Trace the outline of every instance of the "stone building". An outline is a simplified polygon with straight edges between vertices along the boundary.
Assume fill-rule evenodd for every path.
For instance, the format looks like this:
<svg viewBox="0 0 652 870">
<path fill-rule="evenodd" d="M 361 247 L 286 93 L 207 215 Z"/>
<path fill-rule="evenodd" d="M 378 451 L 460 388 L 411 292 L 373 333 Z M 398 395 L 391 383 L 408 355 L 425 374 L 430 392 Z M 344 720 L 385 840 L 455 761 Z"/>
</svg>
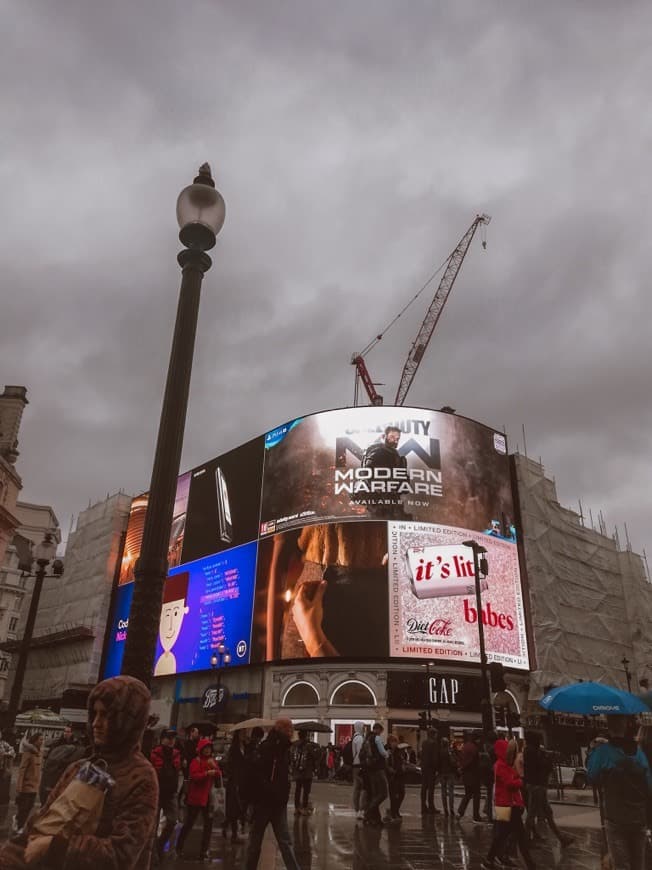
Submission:
<svg viewBox="0 0 652 870">
<path fill-rule="evenodd" d="M 132 498 L 122 493 L 117 493 L 81 512 L 67 543 L 64 559 L 64 575 L 45 579 L 25 676 L 22 708 L 47 707 L 62 712 L 69 720 L 84 719 L 85 695 L 98 678 L 112 589 Z M 21 635 L 27 613 L 23 607 L 17 634 Z"/>
<path fill-rule="evenodd" d="M 18 455 L 18 437 L 23 411 L 27 403 L 26 388 L 22 386 L 5 386 L 0 398 L 0 566 L 4 563 L 6 547 L 11 544 L 19 522 L 15 513 L 16 503 L 23 484 L 15 466 Z"/>
<path fill-rule="evenodd" d="M 52 507 L 18 501 L 15 508 L 15 514 L 19 524 L 6 550 L 4 560 L 0 565 L 0 643 L 16 641 L 21 637 L 20 616 L 28 609 L 35 578 L 23 569 L 31 557 L 31 548 L 42 542 L 46 533 L 50 533 L 54 541 L 59 544 L 62 539 L 57 518 Z M 6 699 L 9 694 L 5 691 L 11 659 L 11 655 L 3 651 L 0 655 L 0 700 Z"/>
</svg>

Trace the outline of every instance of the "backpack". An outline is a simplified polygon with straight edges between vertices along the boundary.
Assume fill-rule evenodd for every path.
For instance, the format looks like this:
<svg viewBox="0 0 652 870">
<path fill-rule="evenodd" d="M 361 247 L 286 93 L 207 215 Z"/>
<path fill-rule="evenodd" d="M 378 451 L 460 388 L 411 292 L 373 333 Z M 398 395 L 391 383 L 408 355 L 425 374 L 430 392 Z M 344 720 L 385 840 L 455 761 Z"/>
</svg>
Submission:
<svg viewBox="0 0 652 870">
<path fill-rule="evenodd" d="M 384 768 L 384 760 L 376 746 L 375 737 L 372 733 L 364 741 L 360 750 L 359 757 L 361 768 L 368 771 L 375 771 Z"/>
<path fill-rule="evenodd" d="M 174 754 L 175 750 L 171 747 L 167 747 L 171 751 L 162 753 L 163 765 L 157 772 L 159 780 L 159 787 L 161 795 L 167 797 L 176 793 L 178 786 L 178 772 L 174 764 Z"/>
<path fill-rule="evenodd" d="M 481 778 L 485 781 L 491 780 L 493 773 L 493 766 L 489 752 L 483 747 L 479 753 L 479 767 Z"/>
<path fill-rule="evenodd" d="M 272 733 L 254 749 L 249 758 L 245 789 L 246 798 L 252 803 L 265 804 L 271 806 L 286 805 L 290 789 L 289 774 L 289 750 L 279 746 L 279 741 Z"/>
<path fill-rule="evenodd" d="M 353 766 L 353 742 L 351 738 L 344 746 L 342 750 L 342 759 L 344 764 L 348 766 Z"/>
<path fill-rule="evenodd" d="M 613 766 L 602 773 L 602 781 L 604 800 L 604 813 L 607 821 L 617 825 L 644 825 L 646 818 L 646 801 L 648 794 L 646 773 L 636 756 L 624 755 Z"/>
<path fill-rule="evenodd" d="M 316 745 L 309 740 L 304 744 L 295 744 L 291 750 L 291 759 L 293 774 L 300 778 L 312 778 L 316 765 Z"/>
<path fill-rule="evenodd" d="M 72 762 L 80 758 L 84 753 L 83 748 L 73 744 L 66 744 L 57 746 L 50 750 L 43 769 L 43 783 L 45 788 L 53 788 L 56 784 L 63 773 Z"/>
</svg>

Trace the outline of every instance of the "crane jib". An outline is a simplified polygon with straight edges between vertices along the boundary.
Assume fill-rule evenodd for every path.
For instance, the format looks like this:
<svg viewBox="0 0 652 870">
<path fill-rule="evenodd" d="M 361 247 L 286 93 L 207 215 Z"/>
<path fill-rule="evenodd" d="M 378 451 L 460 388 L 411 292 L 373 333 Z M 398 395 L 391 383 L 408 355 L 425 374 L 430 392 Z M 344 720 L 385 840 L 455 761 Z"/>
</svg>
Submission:
<svg viewBox="0 0 652 870">
<path fill-rule="evenodd" d="M 403 405 L 415 376 L 429 343 L 442 311 L 450 293 L 475 233 L 480 224 L 488 224 L 491 218 L 485 214 L 477 216 L 450 256 L 445 271 L 405 363 L 394 404 L 398 406 Z"/>
<path fill-rule="evenodd" d="M 491 220 L 490 216 L 483 213 L 476 216 L 472 223 L 450 255 L 392 321 L 386 329 L 375 337 L 364 349 L 361 353 L 354 354 L 351 361 L 356 367 L 354 405 L 358 406 L 359 383 L 362 382 L 372 405 L 383 405 L 383 398 L 377 392 L 373 381 L 364 361 L 364 356 L 382 339 L 384 335 L 426 288 L 443 268 L 444 272 L 437 289 L 406 359 L 395 400 L 394 405 L 399 406 L 403 405 L 420 364 L 425 354 L 435 328 L 461 267 L 479 225 L 488 225 Z M 483 239 L 483 249 L 487 244 Z"/>
</svg>

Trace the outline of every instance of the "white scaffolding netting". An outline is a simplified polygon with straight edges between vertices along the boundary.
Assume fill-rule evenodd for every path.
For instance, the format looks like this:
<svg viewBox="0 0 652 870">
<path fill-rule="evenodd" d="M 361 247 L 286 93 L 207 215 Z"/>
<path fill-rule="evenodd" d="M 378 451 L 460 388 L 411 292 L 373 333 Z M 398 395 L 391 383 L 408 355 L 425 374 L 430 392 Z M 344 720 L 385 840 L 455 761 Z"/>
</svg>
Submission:
<svg viewBox="0 0 652 870">
<path fill-rule="evenodd" d="M 634 692 L 640 679 L 652 670 L 652 585 L 648 582 L 643 562 L 637 554 L 619 549 L 617 541 L 592 528 L 584 526 L 580 514 L 559 505 L 554 482 L 546 477 L 542 464 L 518 454 L 515 458 L 535 644 L 536 668 L 531 675 L 529 699 L 539 699 L 547 686 L 589 679 L 627 688 L 622 658 L 628 658 Z"/>
<path fill-rule="evenodd" d="M 35 645 L 30 652 L 25 678 L 23 696 L 25 700 L 57 697 L 69 686 L 93 684 L 97 680 L 114 575 L 122 535 L 128 519 L 131 497 L 118 493 L 80 513 L 75 531 L 70 534 L 64 558 L 65 572 L 60 578 L 47 578 L 44 583 L 34 631 L 34 640 L 47 643 Z M 25 607 L 22 616 L 23 625 L 26 616 Z"/>
</svg>

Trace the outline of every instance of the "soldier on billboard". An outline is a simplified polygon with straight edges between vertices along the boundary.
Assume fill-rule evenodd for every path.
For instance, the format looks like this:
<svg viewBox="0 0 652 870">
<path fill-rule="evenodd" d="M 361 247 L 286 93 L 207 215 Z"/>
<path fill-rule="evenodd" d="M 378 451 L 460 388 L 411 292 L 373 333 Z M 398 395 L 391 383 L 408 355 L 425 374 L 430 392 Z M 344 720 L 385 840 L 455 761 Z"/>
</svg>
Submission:
<svg viewBox="0 0 652 870">
<path fill-rule="evenodd" d="M 386 426 L 382 440 L 373 443 L 365 450 L 361 464 L 362 468 L 377 469 L 407 469 L 407 459 L 399 453 L 398 448 L 401 436 L 401 431 L 397 426 Z M 369 516 L 382 519 L 407 520 L 411 518 L 405 511 L 400 496 L 395 494 L 378 492 L 361 492 L 354 500 L 366 504 Z"/>
</svg>

